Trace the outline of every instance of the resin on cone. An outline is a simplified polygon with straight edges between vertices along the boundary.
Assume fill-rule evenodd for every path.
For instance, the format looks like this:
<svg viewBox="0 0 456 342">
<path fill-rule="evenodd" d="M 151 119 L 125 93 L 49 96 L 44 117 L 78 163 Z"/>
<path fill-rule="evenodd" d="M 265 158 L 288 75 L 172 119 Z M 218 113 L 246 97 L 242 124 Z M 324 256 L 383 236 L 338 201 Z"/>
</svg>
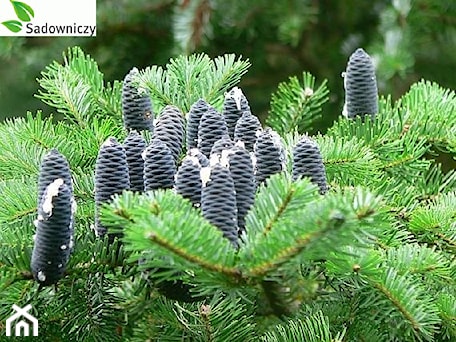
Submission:
<svg viewBox="0 0 456 342">
<path fill-rule="evenodd" d="M 245 110 L 250 112 L 250 108 L 247 100 L 241 89 L 238 87 L 233 87 L 230 91 L 225 94 L 222 113 L 225 119 L 229 135 L 231 139 L 234 139 L 234 133 L 236 124 L 239 119 L 242 115 Z"/>
<path fill-rule="evenodd" d="M 42 196 L 38 210 L 38 218 L 35 222 L 36 230 L 31 260 L 31 269 L 34 279 L 41 285 L 45 286 L 55 284 L 64 275 L 71 251 L 73 247 L 73 224 L 75 209 L 75 204 L 71 188 L 65 182 L 63 178 L 57 178 L 47 186 Z"/>
</svg>

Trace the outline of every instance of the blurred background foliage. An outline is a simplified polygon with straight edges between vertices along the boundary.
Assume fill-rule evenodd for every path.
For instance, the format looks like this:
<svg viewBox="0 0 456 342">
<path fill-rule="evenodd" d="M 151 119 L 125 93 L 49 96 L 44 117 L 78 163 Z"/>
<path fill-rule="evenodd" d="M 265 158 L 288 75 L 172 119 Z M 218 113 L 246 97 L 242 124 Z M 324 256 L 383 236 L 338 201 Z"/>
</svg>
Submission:
<svg viewBox="0 0 456 342">
<path fill-rule="evenodd" d="M 252 66 L 240 85 L 249 100 L 252 110 L 263 122 L 268 112 L 272 92 L 276 91 L 278 84 L 293 75 L 300 75 L 307 70 L 315 76 L 318 84 L 327 79 L 331 95 L 330 102 L 324 106 L 322 119 L 315 128 L 323 131 L 341 112 L 344 99 L 342 74 L 350 54 L 358 47 L 363 47 L 375 60 L 380 94 L 391 94 L 395 99 L 408 90 L 410 84 L 422 78 L 434 81 L 445 87 L 456 89 L 456 2 L 437 0 L 274 0 L 237 1 L 213 0 L 97 0 L 97 37 L 91 38 L 50 37 L 40 38 L 0 37 L 0 118 L 25 115 L 28 110 L 34 112 L 41 108 L 46 115 L 52 111 L 34 97 L 38 87 L 36 80 L 44 68 L 54 60 L 62 61 L 62 54 L 70 46 L 78 45 L 96 60 L 107 81 L 121 79 L 134 66 L 141 68 L 154 64 L 165 65 L 170 58 L 184 53 L 205 52 L 212 57 L 226 53 L 234 53 L 250 60 Z"/>
</svg>

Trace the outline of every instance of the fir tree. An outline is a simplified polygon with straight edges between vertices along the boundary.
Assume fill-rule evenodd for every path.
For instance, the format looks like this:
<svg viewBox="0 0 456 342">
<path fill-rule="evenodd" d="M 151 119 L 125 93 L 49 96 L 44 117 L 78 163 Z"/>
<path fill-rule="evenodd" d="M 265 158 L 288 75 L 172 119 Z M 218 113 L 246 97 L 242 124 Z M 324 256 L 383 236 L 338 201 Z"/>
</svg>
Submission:
<svg viewBox="0 0 456 342">
<path fill-rule="evenodd" d="M 102 79 L 95 61 L 78 48 L 70 49 L 64 64 L 53 63 L 39 81 L 43 88 L 39 96 L 66 117 L 59 122 L 38 113 L 4 122 L 0 126 L 0 294 L 0 323 L 11 315 L 11 306 L 31 304 L 39 323 L 41 340 L 90 341 L 143 341 L 147 340 L 224 341 L 454 341 L 456 337 L 456 269 L 455 265 L 456 229 L 455 223 L 456 175 L 453 169 L 445 173 L 435 158 L 435 154 L 456 155 L 456 92 L 424 80 L 417 82 L 396 101 L 380 96 L 377 115 L 371 120 L 338 118 L 325 134 L 315 134 L 309 147 L 300 140 L 316 116 L 310 114 L 303 122 L 293 109 L 301 108 L 303 113 L 317 113 L 326 96 L 324 92 L 303 101 L 303 94 L 318 94 L 318 88 L 291 79 L 271 96 L 271 106 L 291 109 L 282 115 L 298 120 L 291 126 L 287 120 L 270 119 L 271 130 L 280 133 L 287 162 L 258 183 L 253 203 L 246 215 L 243 236 L 237 240 L 236 211 L 224 217 L 215 213 L 236 197 L 233 177 L 228 169 L 216 163 L 217 171 L 200 182 L 207 181 L 201 209 L 170 186 L 152 187 L 143 193 L 129 190 L 125 183 L 95 206 L 94 185 L 102 179 L 96 169 L 98 152 L 106 139 L 124 141 L 127 135 L 122 121 L 121 86 L 110 88 Z M 55 273 L 56 286 L 42 287 L 32 259 L 34 222 L 43 211 L 43 201 L 37 204 L 40 163 L 52 148 L 66 156 L 73 181 L 73 193 L 79 209 L 74 214 L 74 247 L 63 273 Z M 173 58 L 166 67 L 154 66 L 139 71 L 137 85 L 148 90 L 157 112 L 171 104 L 184 113 L 201 97 L 220 112 L 225 93 L 236 85 L 249 64 L 230 55 L 212 59 L 202 54 Z M 326 175 L 327 191 L 321 191 L 319 179 L 314 184 L 303 163 L 293 164 L 293 156 L 314 159 L 317 144 Z M 72 213 L 69 186 L 47 187 L 48 201 L 61 213 Z M 98 239 L 91 228 L 97 217 L 105 230 L 122 240 Z M 201 166 L 207 162 L 199 151 L 192 149 L 186 153 L 198 159 Z M 128 179 L 128 163 L 122 160 L 122 180 Z M 62 79 L 73 85 L 64 95 L 61 91 Z M 173 289 L 183 289 L 186 299 L 180 300 Z M 85 91 L 74 80 L 84 75 Z M 109 170 L 102 167 L 104 177 L 110 177 Z M 168 150 L 168 165 L 175 161 Z M 111 89 L 101 93 L 86 89 Z M 39 246 L 40 253 L 46 251 L 46 243 Z M 210 182 L 220 187 L 208 190 Z"/>
</svg>

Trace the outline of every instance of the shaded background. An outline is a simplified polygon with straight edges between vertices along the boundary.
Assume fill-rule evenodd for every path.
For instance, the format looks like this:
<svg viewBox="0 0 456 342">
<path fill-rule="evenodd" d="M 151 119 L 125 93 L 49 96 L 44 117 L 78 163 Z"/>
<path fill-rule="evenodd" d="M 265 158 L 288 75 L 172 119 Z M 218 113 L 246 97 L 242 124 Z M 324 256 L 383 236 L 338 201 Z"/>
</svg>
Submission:
<svg viewBox="0 0 456 342">
<path fill-rule="evenodd" d="M 331 92 L 330 102 L 323 107 L 323 117 L 315 128 L 323 131 L 341 113 L 343 102 L 343 84 L 341 76 L 349 56 L 357 47 L 362 47 L 375 59 L 379 92 L 397 98 L 409 88 L 410 84 L 422 78 L 434 81 L 445 87 L 456 89 L 456 1 L 428 0 L 375 0 L 371 1 L 353 0 L 258 0 L 254 1 L 198 0 L 169 1 L 165 0 L 97 0 L 97 38 L 42 38 L 0 37 L 0 118 L 25 115 L 28 110 L 34 112 L 40 108 L 47 115 L 53 111 L 34 97 L 38 87 L 36 80 L 44 68 L 54 60 L 61 62 L 63 53 L 70 46 L 79 45 L 96 60 L 107 81 L 121 79 L 134 66 L 141 68 L 154 64 L 165 65 L 171 57 L 182 53 L 205 52 L 212 57 L 226 53 L 234 53 L 250 60 L 252 66 L 240 85 L 249 100 L 253 112 L 263 121 L 268 112 L 271 93 L 277 89 L 277 85 L 293 75 L 301 75 L 304 70 L 316 75 L 317 85 L 326 78 Z"/>
</svg>

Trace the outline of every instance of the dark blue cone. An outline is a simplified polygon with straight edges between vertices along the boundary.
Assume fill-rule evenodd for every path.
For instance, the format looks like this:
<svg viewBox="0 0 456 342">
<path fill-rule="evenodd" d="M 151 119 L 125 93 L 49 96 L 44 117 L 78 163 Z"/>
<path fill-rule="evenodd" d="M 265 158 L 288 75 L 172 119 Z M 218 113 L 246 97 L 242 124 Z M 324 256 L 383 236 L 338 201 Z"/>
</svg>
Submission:
<svg viewBox="0 0 456 342">
<path fill-rule="evenodd" d="M 199 125 L 198 132 L 198 149 L 207 157 L 209 157 L 213 146 L 216 141 L 227 135 L 227 129 L 225 121 L 223 116 L 213 108 L 210 108 L 202 117 Z"/>
<path fill-rule="evenodd" d="M 143 153 L 144 165 L 144 179 L 145 191 L 148 191 L 160 189 L 171 189 L 174 185 L 174 178 L 176 171 L 176 165 L 171 151 L 165 143 L 158 139 L 153 139 L 144 151 Z"/>
<path fill-rule="evenodd" d="M 203 215 L 209 222 L 223 232 L 223 235 L 236 247 L 238 247 L 238 235 L 237 216 L 236 195 L 234 186 L 234 182 L 230 173 L 229 169 L 223 166 L 219 163 L 215 163 L 209 167 L 201 169 L 202 190 L 201 201 L 201 207 Z"/>
<path fill-rule="evenodd" d="M 187 117 L 187 121 L 186 140 L 187 151 L 193 148 L 196 148 L 198 144 L 198 129 L 202 115 L 208 111 L 210 107 L 210 105 L 202 99 L 200 99 L 192 105 L 188 113 Z"/>
<path fill-rule="evenodd" d="M 346 71 L 344 75 L 345 101 L 343 112 L 343 115 L 351 119 L 361 115 L 363 117 L 367 114 L 374 118 L 378 111 L 378 91 L 374 66 L 371 58 L 362 48 L 358 48 L 350 57 L 348 63 Z"/>
<path fill-rule="evenodd" d="M 38 210 L 38 218 L 35 222 L 36 228 L 36 232 L 31 260 L 31 269 L 34 279 L 39 283 L 44 286 L 55 284 L 64 275 L 72 246 L 73 222 L 75 209 L 74 198 L 69 186 L 66 185 L 63 178 L 57 178 L 46 187 L 43 193 Z"/>
<path fill-rule="evenodd" d="M 167 105 L 162 111 L 156 122 L 154 134 L 154 138 L 159 139 L 167 145 L 171 152 L 176 163 L 176 165 L 182 152 L 185 135 L 185 120 L 182 112 L 175 106 Z"/>
<path fill-rule="evenodd" d="M 107 233 L 108 229 L 100 222 L 100 209 L 102 204 L 110 202 L 115 194 L 119 194 L 130 187 L 128 163 L 127 164 L 125 149 L 114 137 L 109 137 L 101 146 L 96 160 L 95 173 L 95 202 L 96 206 L 95 215 L 95 231 L 98 237 L 102 237 Z M 112 242 L 116 236 L 120 236 L 120 234 L 108 234 Z"/>
<path fill-rule="evenodd" d="M 236 124 L 234 134 L 234 142 L 243 141 L 246 151 L 253 152 L 254 145 L 256 141 L 258 136 L 262 132 L 262 127 L 260 122 L 258 118 L 250 113 L 250 111 L 245 111 L 240 118 Z"/>
<path fill-rule="evenodd" d="M 202 185 L 200 173 L 201 167 L 200 163 L 197 157 L 187 155 L 183 160 L 177 171 L 175 179 L 175 189 L 177 193 L 190 200 L 195 207 L 200 207 L 201 199 L 201 191 Z"/>
<path fill-rule="evenodd" d="M 142 154 L 146 146 L 146 143 L 143 137 L 135 131 L 131 131 L 124 141 L 123 146 L 125 150 L 126 156 L 129 172 L 130 186 L 130 190 L 138 192 L 144 192 L 144 181 L 143 177 L 144 165 L 144 161 L 142 157 Z"/>
<path fill-rule="evenodd" d="M 229 135 L 231 139 L 234 139 L 234 134 L 235 126 L 244 111 L 251 111 L 247 100 L 241 89 L 237 87 L 235 87 L 225 94 L 222 113 L 225 119 Z"/>
<path fill-rule="evenodd" d="M 327 184 L 325 168 L 319 148 L 316 142 L 306 135 L 293 147 L 293 158 L 292 179 L 295 180 L 305 177 L 309 177 L 311 181 L 319 187 L 321 195 L 327 192 Z"/>
<path fill-rule="evenodd" d="M 237 143 L 235 146 L 228 150 L 223 151 L 221 161 L 222 165 L 226 165 L 229 169 L 233 180 L 236 194 L 237 214 L 237 218 L 239 230 L 239 234 L 242 234 L 245 230 L 245 217 L 252 206 L 255 198 L 256 184 L 253 165 L 251 155 L 241 144 Z"/>
<path fill-rule="evenodd" d="M 138 88 L 133 85 L 133 80 L 139 73 L 138 68 L 134 68 L 125 76 L 122 87 L 122 110 L 124 126 L 128 131 L 132 130 L 141 131 L 148 131 L 153 132 L 154 127 L 153 124 L 154 116 L 151 102 L 148 91 L 146 89 Z"/>
<path fill-rule="evenodd" d="M 268 128 L 259 135 L 254 146 L 255 166 L 255 173 L 256 181 L 258 185 L 274 174 L 279 173 L 285 170 L 285 150 L 279 135 L 273 130 Z"/>
</svg>

